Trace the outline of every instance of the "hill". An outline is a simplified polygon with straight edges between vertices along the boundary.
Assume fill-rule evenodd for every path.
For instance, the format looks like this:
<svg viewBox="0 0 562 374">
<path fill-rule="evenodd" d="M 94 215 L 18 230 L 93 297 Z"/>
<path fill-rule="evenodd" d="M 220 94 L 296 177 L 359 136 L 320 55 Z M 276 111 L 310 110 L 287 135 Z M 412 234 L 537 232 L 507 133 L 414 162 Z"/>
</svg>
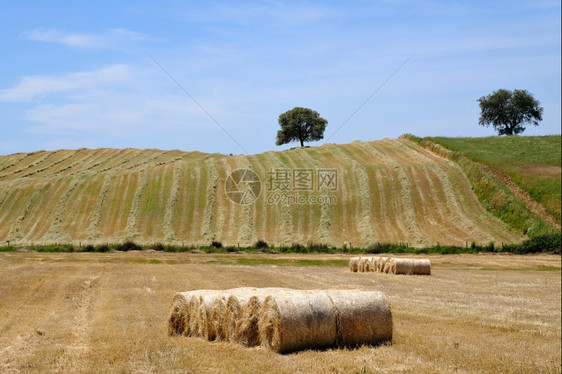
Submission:
<svg viewBox="0 0 562 374">
<path fill-rule="evenodd" d="M 0 157 L 0 241 L 17 244 L 92 243 L 120 242 L 129 239 L 142 243 L 196 244 L 207 245 L 214 239 L 226 245 L 249 245 L 260 239 L 279 245 L 313 242 L 340 246 L 346 243 L 357 245 L 406 242 L 413 247 L 439 244 L 464 245 L 473 241 L 479 244 L 520 242 L 524 237 L 484 209 L 474 193 L 466 176 L 457 164 L 430 151 L 407 139 L 386 140 L 271 152 L 248 156 L 242 155 L 232 156 L 194 152 L 127 149 L 91 149 L 48 151 L 16 154 Z M 252 170 L 257 178 L 248 172 L 230 173 L 239 168 Z"/>
<path fill-rule="evenodd" d="M 458 152 L 472 160 L 486 165 L 510 177 L 516 185 L 528 193 L 533 200 L 542 206 L 545 212 L 560 226 L 562 197 L 561 170 L 562 142 L 560 134 L 551 136 L 520 136 L 472 138 L 452 138 L 436 137 L 430 139 L 452 151 Z"/>
</svg>

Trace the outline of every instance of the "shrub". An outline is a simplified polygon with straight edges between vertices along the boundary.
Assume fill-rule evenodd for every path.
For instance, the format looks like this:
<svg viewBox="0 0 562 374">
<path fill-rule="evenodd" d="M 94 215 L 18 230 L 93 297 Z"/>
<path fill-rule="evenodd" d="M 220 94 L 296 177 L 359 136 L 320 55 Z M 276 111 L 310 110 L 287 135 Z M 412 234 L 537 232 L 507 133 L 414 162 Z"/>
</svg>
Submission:
<svg viewBox="0 0 562 374">
<path fill-rule="evenodd" d="M 134 250 L 142 250 L 142 246 L 141 246 L 137 244 L 132 241 L 125 241 L 127 242 L 117 245 L 116 249 L 120 251 L 125 251 L 123 252 Z"/>
<path fill-rule="evenodd" d="M 108 252 L 110 251 L 110 247 L 106 244 L 102 244 L 95 247 L 95 251 L 98 252 Z"/>
<path fill-rule="evenodd" d="M 268 243 L 264 240 L 260 239 L 259 240 L 255 242 L 254 247 L 257 249 L 265 249 L 269 248 L 269 247 Z"/>
<path fill-rule="evenodd" d="M 211 246 L 212 247 L 219 249 L 223 247 L 222 243 L 219 241 L 212 241 Z"/>
<path fill-rule="evenodd" d="M 84 247 L 83 251 L 86 252 L 95 252 L 96 249 L 95 248 L 93 245 L 88 245 Z"/>
</svg>

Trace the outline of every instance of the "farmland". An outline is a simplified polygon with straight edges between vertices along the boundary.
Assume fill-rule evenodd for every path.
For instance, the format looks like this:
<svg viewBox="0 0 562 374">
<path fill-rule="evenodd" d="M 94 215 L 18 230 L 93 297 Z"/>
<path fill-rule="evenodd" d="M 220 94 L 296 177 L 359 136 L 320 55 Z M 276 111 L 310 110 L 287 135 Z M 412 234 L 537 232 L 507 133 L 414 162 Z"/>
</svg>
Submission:
<svg viewBox="0 0 562 374">
<path fill-rule="evenodd" d="M 158 243 L 178 245 L 208 245 L 214 240 L 227 245 L 251 245 L 259 239 L 278 245 L 321 243 L 340 247 L 348 243 L 355 246 L 364 246 L 376 243 L 406 243 L 414 248 L 438 244 L 464 246 L 468 243 L 519 243 L 525 238 L 523 231 L 508 226 L 483 208 L 460 167 L 407 139 L 385 140 L 370 142 L 355 142 L 344 145 L 327 144 L 321 147 L 235 156 L 193 152 L 126 149 L 86 149 L 14 154 L 0 157 L 0 242 L 21 246 L 58 243 L 85 244 L 115 243 L 130 240 L 145 244 Z M 251 204 L 237 204 L 228 197 L 225 182 L 232 171 L 242 168 L 252 170 L 262 182 L 259 197 Z M 320 188 L 320 171 L 331 171 L 333 184 Z M 309 177 L 297 182 L 295 172 Z"/>
<path fill-rule="evenodd" d="M 184 373 L 252 373 L 259 372 L 282 373 L 448 373 L 452 372 L 475 373 L 560 373 L 561 312 L 560 255 L 429 255 L 432 265 L 432 276 L 401 276 L 377 273 L 352 273 L 347 269 L 347 255 L 173 254 L 156 252 L 98 253 L 0 253 L 0 373 L 100 373 Z M 227 289 L 240 286 L 310 289 L 338 288 L 383 291 L 388 297 L 393 312 L 394 330 L 392 345 L 351 349 L 308 350 L 281 356 L 263 347 L 247 348 L 237 344 L 210 342 L 195 338 L 167 336 L 167 322 L 174 292 L 196 289 Z"/>
</svg>

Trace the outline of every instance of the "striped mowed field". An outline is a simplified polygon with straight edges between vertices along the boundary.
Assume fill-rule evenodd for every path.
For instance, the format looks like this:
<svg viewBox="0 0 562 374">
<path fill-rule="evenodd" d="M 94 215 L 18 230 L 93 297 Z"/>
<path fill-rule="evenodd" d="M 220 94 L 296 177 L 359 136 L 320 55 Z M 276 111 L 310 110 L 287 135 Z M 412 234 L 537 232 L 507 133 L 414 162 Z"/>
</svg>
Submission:
<svg viewBox="0 0 562 374">
<path fill-rule="evenodd" d="M 304 244 L 311 242 L 339 246 L 349 243 L 355 246 L 364 246 L 374 243 L 406 243 L 418 247 L 439 244 L 462 245 L 473 242 L 480 244 L 521 242 L 524 238 L 486 211 L 475 196 L 466 177 L 456 164 L 429 151 L 406 139 L 386 139 L 379 141 L 322 146 L 250 155 L 229 155 L 147 149 L 90 149 L 47 151 L 0 156 L 0 242 L 9 241 L 16 245 L 60 243 L 93 244 L 131 240 L 144 244 L 209 245 L 214 239 L 226 245 L 250 245 L 259 239 L 278 245 Z M 228 176 L 237 169 L 252 170 L 259 181 L 259 187 L 245 204 L 231 200 L 233 187 L 246 192 L 249 184 L 240 179 L 227 185 Z"/>
</svg>

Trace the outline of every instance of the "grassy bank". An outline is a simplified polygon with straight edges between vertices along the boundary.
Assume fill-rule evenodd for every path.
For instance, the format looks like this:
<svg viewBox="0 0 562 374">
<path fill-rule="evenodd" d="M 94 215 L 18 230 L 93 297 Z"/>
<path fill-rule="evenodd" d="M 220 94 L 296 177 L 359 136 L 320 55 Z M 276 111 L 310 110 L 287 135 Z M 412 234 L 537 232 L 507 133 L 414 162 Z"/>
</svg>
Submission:
<svg viewBox="0 0 562 374">
<path fill-rule="evenodd" d="M 463 152 L 451 150 L 438 143 L 431 138 L 421 138 L 406 134 L 405 137 L 432 151 L 457 163 L 467 177 L 477 197 L 485 208 L 513 229 L 531 238 L 553 235 L 560 233 L 539 216 L 531 211 L 524 201 L 519 198 L 501 181 L 484 168 L 481 163 L 466 156 Z M 503 164 L 508 164 L 506 155 Z M 550 148 L 549 154 L 555 151 Z M 504 154 L 498 150 L 499 155 Z M 494 144 L 491 139 L 489 144 Z M 493 153 L 491 149 L 487 153 Z M 488 158 L 494 158 L 490 154 Z M 460 139 L 459 144 L 464 140 Z"/>
<path fill-rule="evenodd" d="M 494 168 L 509 176 L 519 187 L 528 192 L 530 196 L 544 207 L 548 214 L 561 223 L 561 173 L 560 173 L 562 149 L 560 134 L 550 136 L 521 136 L 470 138 L 456 138 L 434 137 L 429 139 L 441 145 L 454 152 L 458 152 L 473 161 L 479 162 Z"/>
</svg>

